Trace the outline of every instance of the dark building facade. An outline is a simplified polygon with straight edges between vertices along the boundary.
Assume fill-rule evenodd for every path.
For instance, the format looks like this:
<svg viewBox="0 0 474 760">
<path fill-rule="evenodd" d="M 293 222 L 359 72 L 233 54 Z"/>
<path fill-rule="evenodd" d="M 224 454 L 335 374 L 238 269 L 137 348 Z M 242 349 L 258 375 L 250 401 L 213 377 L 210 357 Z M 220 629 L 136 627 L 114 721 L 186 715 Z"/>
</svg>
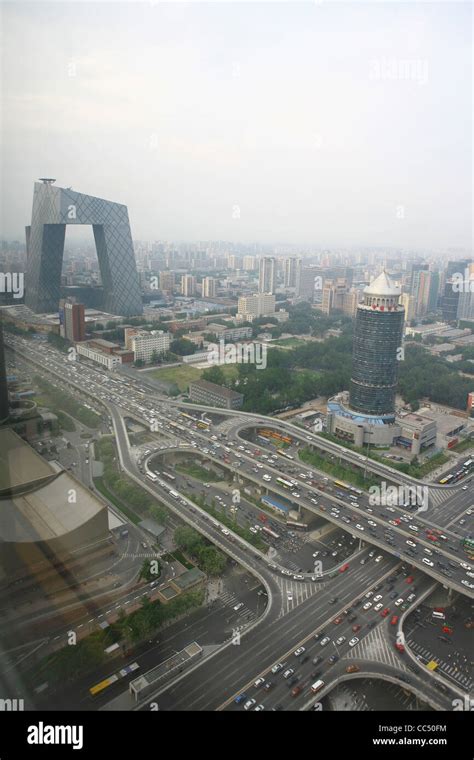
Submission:
<svg viewBox="0 0 474 760">
<path fill-rule="evenodd" d="M 402 342 L 404 315 L 404 308 L 398 304 L 400 292 L 384 271 L 364 291 L 364 301 L 357 307 L 353 344 L 353 362 L 350 389 L 350 408 L 363 414 L 390 415 L 394 413 L 395 395 L 398 378 L 398 371 Z"/>
<path fill-rule="evenodd" d="M 6 366 L 4 348 L 3 325 L 1 315 L 0 318 L 0 422 L 9 416 L 9 407 L 7 383 Z"/>
<path fill-rule="evenodd" d="M 27 254 L 27 286 L 25 304 L 36 313 L 57 312 L 60 298 L 61 275 L 66 225 L 71 224 L 92 225 L 99 264 L 104 295 L 104 310 L 112 314 L 127 316 L 141 315 L 143 310 L 133 247 L 127 206 L 62 188 L 53 186 L 54 179 L 44 179 L 35 183 L 31 226 L 26 228 Z"/>
</svg>

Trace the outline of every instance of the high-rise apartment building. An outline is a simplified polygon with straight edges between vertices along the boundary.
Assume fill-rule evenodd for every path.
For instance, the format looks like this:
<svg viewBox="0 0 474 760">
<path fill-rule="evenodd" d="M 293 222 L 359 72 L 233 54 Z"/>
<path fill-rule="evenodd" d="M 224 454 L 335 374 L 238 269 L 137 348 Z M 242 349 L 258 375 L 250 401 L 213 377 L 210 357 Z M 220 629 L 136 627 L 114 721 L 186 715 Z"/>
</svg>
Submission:
<svg viewBox="0 0 474 760">
<path fill-rule="evenodd" d="M 181 292 L 183 296 L 187 297 L 191 297 L 195 295 L 196 291 L 196 278 L 193 276 L 188 274 L 181 277 Z"/>
<path fill-rule="evenodd" d="M 275 313 L 275 296 L 271 294 L 264 294 L 261 293 L 253 295 L 240 297 L 238 301 L 238 320 L 251 321 L 256 318 L 267 315 L 271 315 Z"/>
<path fill-rule="evenodd" d="M 175 287 L 175 279 L 174 272 L 170 271 L 160 271 L 159 274 L 159 282 L 160 290 L 167 295 L 173 295 Z"/>
<path fill-rule="evenodd" d="M 254 256 L 244 256 L 243 261 L 243 269 L 246 271 L 254 271 L 256 268 L 256 257 Z"/>
<path fill-rule="evenodd" d="M 202 283 L 202 298 L 212 298 L 216 297 L 217 285 L 217 279 L 210 277 L 204 277 Z"/>
<path fill-rule="evenodd" d="M 296 280 L 296 294 L 299 299 L 313 303 L 315 295 L 315 282 L 316 274 L 320 271 L 319 267 L 305 267 L 301 265 L 297 265 Z"/>
<path fill-rule="evenodd" d="M 259 266 L 259 293 L 265 294 L 274 294 L 276 291 L 276 279 L 277 281 L 276 273 L 277 265 L 275 257 L 260 257 Z"/>
<path fill-rule="evenodd" d="M 83 304 L 75 303 L 68 301 L 61 300 L 59 312 L 60 318 L 60 334 L 69 341 L 76 342 L 80 342 L 85 340 L 85 309 Z"/>
<path fill-rule="evenodd" d="M 298 268 L 302 268 L 301 267 L 302 260 L 295 257 L 291 257 L 284 260 L 284 286 L 290 288 L 296 288 L 297 284 L 297 280 Z"/>
</svg>

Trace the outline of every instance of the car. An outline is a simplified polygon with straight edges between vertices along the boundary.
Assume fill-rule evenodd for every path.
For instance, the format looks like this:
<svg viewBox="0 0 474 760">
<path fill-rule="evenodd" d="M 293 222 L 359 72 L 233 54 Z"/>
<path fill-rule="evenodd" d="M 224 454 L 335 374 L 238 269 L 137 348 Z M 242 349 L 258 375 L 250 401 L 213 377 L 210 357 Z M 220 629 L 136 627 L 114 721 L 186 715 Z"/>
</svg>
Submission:
<svg viewBox="0 0 474 760">
<path fill-rule="evenodd" d="M 352 625 L 352 630 L 355 634 L 356 633 L 361 629 L 361 625 L 359 624 L 356 624 Z"/>
<path fill-rule="evenodd" d="M 329 662 L 332 664 L 339 660 L 339 656 L 337 654 L 333 654 L 329 659 Z"/>
<path fill-rule="evenodd" d="M 408 539 L 405 543 L 409 546 L 415 548 L 417 547 L 417 544 L 414 542 Z"/>
<path fill-rule="evenodd" d="M 294 491 L 293 490 L 292 495 L 296 498 L 300 498 L 300 494 L 298 492 Z"/>
<path fill-rule="evenodd" d="M 296 575 L 294 575 L 293 578 L 295 580 L 304 580 L 304 575 L 298 574 Z"/>
<path fill-rule="evenodd" d="M 293 596 L 291 592 L 287 592 L 287 601 L 293 601 Z"/>
<path fill-rule="evenodd" d="M 371 608 L 372 606 L 372 602 L 368 601 L 370 602 L 366 602 L 363 606 L 363 610 L 367 610 Z"/>
<path fill-rule="evenodd" d="M 258 706 L 254 708 L 254 711 L 264 711 L 264 706 L 263 704 L 256 705 Z"/>
<path fill-rule="evenodd" d="M 343 619 L 341 616 L 334 618 L 333 624 L 337 625 L 341 623 Z"/>
<path fill-rule="evenodd" d="M 423 559 L 422 557 L 422 562 L 427 565 L 431 567 L 435 566 L 434 565 L 434 564 L 431 560 L 426 557 L 424 557 Z"/>
<path fill-rule="evenodd" d="M 353 665 L 348 665 L 346 668 L 346 673 L 354 673 L 359 672 L 360 669 L 358 665 L 352 664 Z"/>
<path fill-rule="evenodd" d="M 398 598 L 395 602 L 395 606 L 397 606 L 397 607 L 404 603 L 404 599 L 402 598 Z"/>
<path fill-rule="evenodd" d="M 364 527 L 362 526 L 358 523 L 354 527 L 360 531 L 364 531 Z"/>
<path fill-rule="evenodd" d="M 390 612 L 390 609 L 388 608 L 384 608 L 380 614 L 383 618 L 387 617 Z"/>
<path fill-rule="evenodd" d="M 379 555 L 375 558 L 375 562 L 377 563 L 379 562 L 383 559 L 383 555 Z"/>
<path fill-rule="evenodd" d="M 345 572 L 349 568 L 349 564 L 347 563 L 344 564 L 344 565 L 339 568 L 339 573 L 341 573 Z"/>
<path fill-rule="evenodd" d="M 462 488 L 463 492 L 464 491 L 468 490 L 468 486 L 466 485 L 465 484 Z"/>
<path fill-rule="evenodd" d="M 294 656 L 298 657 L 302 655 L 306 650 L 305 647 L 302 646 L 296 649 L 294 653 Z"/>
<path fill-rule="evenodd" d="M 326 636 L 321 640 L 320 645 L 323 647 L 327 645 L 330 641 L 330 637 Z"/>
<path fill-rule="evenodd" d="M 242 602 L 240 602 L 234 606 L 233 609 L 235 611 L 239 611 L 244 605 L 244 603 Z"/>
<path fill-rule="evenodd" d="M 315 551 L 312 555 L 313 559 L 314 558 L 318 557 L 320 552 L 319 551 Z"/>
<path fill-rule="evenodd" d="M 330 602 L 330 604 L 334 604 L 338 601 L 338 597 L 336 596 L 334 597 L 333 597 L 329 600 Z"/>
<path fill-rule="evenodd" d="M 404 653 L 405 651 L 405 646 L 401 643 L 395 643 L 395 647 L 400 653 Z"/>
<path fill-rule="evenodd" d="M 283 678 L 287 679 L 291 677 L 294 673 L 295 672 L 294 669 L 290 668 L 283 673 Z"/>
<path fill-rule="evenodd" d="M 370 558 L 374 557 L 375 554 L 375 550 L 371 550 L 373 551 L 370 551 L 368 555 Z"/>
<path fill-rule="evenodd" d="M 274 685 L 272 681 L 267 681 L 264 686 L 264 690 L 268 691 L 272 689 Z"/>
<path fill-rule="evenodd" d="M 323 659 L 319 656 L 315 656 L 312 660 L 312 664 L 315 665 L 316 665 Z"/>
<path fill-rule="evenodd" d="M 254 683 L 254 687 L 257 688 L 258 688 L 264 684 L 265 683 L 265 679 L 263 677 L 259 677 Z"/>
<path fill-rule="evenodd" d="M 284 666 L 283 665 L 282 663 L 276 663 L 271 669 L 272 674 L 275 674 L 282 670 Z"/>
<path fill-rule="evenodd" d="M 353 637 L 349 642 L 349 646 L 352 647 L 353 647 L 359 642 L 359 638 L 357 637 Z"/>
<path fill-rule="evenodd" d="M 377 523 L 372 520 L 368 520 L 368 525 L 375 527 L 377 527 Z"/>
<path fill-rule="evenodd" d="M 381 594 L 377 594 L 379 595 L 376 595 L 373 599 L 374 602 L 378 602 L 382 599 L 382 595 Z"/>
<path fill-rule="evenodd" d="M 252 698 L 251 697 L 244 705 L 244 710 L 249 710 L 252 706 L 256 704 L 256 699 Z"/>
<path fill-rule="evenodd" d="M 390 621 L 390 624 L 393 626 L 397 624 L 399 619 L 399 616 L 397 615 L 393 615 Z"/>
<path fill-rule="evenodd" d="M 335 641 L 336 645 L 340 645 L 344 643 L 346 640 L 346 636 L 341 636 Z"/>
<path fill-rule="evenodd" d="M 474 584 L 469 582 L 469 581 L 463 579 L 462 581 L 461 579 L 461 583 L 465 586 L 470 589 L 472 589 L 474 588 Z"/>
<path fill-rule="evenodd" d="M 302 687 L 298 685 L 294 687 L 291 692 L 291 695 L 293 698 L 298 696 L 302 691 Z"/>
<path fill-rule="evenodd" d="M 374 592 L 371 590 L 366 593 L 364 598 L 368 599 L 373 596 Z"/>
<path fill-rule="evenodd" d="M 374 606 L 374 611 L 378 611 L 377 612 L 381 610 L 383 606 L 383 604 L 379 602 L 379 603 Z"/>
<path fill-rule="evenodd" d="M 245 700 L 247 700 L 247 695 L 245 694 L 241 694 L 236 697 L 234 701 L 237 704 L 239 704 Z"/>
</svg>

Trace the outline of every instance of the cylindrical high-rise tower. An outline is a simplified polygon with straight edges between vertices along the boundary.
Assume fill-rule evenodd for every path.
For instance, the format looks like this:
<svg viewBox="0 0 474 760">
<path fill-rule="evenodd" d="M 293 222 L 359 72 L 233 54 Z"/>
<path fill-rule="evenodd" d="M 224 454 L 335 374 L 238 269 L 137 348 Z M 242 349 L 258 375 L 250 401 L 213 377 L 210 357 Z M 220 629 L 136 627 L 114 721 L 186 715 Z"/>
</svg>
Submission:
<svg viewBox="0 0 474 760">
<path fill-rule="evenodd" d="M 390 279 L 384 270 L 364 291 L 364 301 L 358 305 L 355 324 L 353 347 L 353 361 L 350 391 L 350 408 L 363 414 L 386 415 L 393 415 L 403 330 L 404 314 L 404 307 L 399 304 L 400 290 Z"/>
</svg>

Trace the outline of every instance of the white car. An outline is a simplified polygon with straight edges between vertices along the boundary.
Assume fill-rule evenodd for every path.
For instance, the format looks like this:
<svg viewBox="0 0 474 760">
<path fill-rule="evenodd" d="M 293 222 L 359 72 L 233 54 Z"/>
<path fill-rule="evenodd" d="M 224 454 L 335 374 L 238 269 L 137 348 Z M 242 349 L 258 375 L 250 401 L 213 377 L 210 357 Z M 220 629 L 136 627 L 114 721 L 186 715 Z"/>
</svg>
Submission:
<svg viewBox="0 0 474 760">
<path fill-rule="evenodd" d="M 221 531 L 225 536 L 229 536 L 230 534 L 230 533 L 227 529 L 223 528 L 222 527 Z"/>
<path fill-rule="evenodd" d="M 298 492 L 294 491 L 293 490 L 292 495 L 296 498 L 300 498 L 300 494 Z"/>
<path fill-rule="evenodd" d="M 369 601 L 363 605 L 363 610 L 367 610 L 371 608 L 372 606 L 372 602 Z"/>
<path fill-rule="evenodd" d="M 320 646 L 324 647 L 325 646 L 330 642 L 330 637 L 326 636 L 321 640 L 320 645 Z"/>
<path fill-rule="evenodd" d="M 474 588 L 474 584 L 469 582 L 469 581 L 463 579 L 461 582 L 464 585 L 470 589 L 472 589 Z"/>
<path fill-rule="evenodd" d="M 240 602 L 233 607 L 234 611 L 239 611 L 244 605 L 244 603 Z"/>
<path fill-rule="evenodd" d="M 357 637 L 353 637 L 349 642 L 349 646 L 352 647 L 353 647 L 359 642 L 359 638 Z"/>
<path fill-rule="evenodd" d="M 395 606 L 397 606 L 397 607 L 404 603 L 404 599 L 402 598 L 398 598 L 395 602 Z"/>
<path fill-rule="evenodd" d="M 290 668 L 283 673 L 283 677 L 286 679 L 287 679 L 294 674 L 294 669 Z"/>
<path fill-rule="evenodd" d="M 426 557 L 425 556 L 422 560 L 423 563 L 433 568 L 434 564 L 431 560 Z"/>
<path fill-rule="evenodd" d="M 254 683 L 254 687 L 257 688 L 258 688 L 261 686 L 265 683 L 265 679 L 263 677 L 259 677 Z"/>
<path fill-rule="evenodd" d="M 304 580 L 304 575 L 298 574 L 297 574 L 293 576 L 294 581 L 295 580 Z"/>
<path fill-rule="evenodd" d="M 274 665 L 271 670 L 272 674 L 276 674 L 278 672 L 282 669 L 283 669 L 283 665 L 282 663 L 278 663 Z"/>
<path fill-rule="evenodd" d="M 356 524 L 355 528 L 359 530 L 360 531 L 364 531 L 364 527 L 359 524 Z"/>
<path fill-rule="evenodd" d="M 409 529 L 415 532 L 419 532 L 417 531 L 419 530 L 417 526 L 413 525 L 409 525 Z"/>
<path fill-rule="evenodd" d="M 416 548 L 417 544 L 410 540 L 406 540 L 406 544 L 410 546 L 411 547 Z"/>
<path fill-rule="evenodd" d="M 426 554 L 431 555 L 434 553 L 429 549 L 427 548 L 423 548 L 423 550 Z"/>
<path fill-rule="evenodd" d="M 460 565 L 462 568 L 468 571 L 471 571 L 471 566 L 466 563 L 462 562 Z"/>
<path fill-rule="evenodd" d="M 252 706 L 256 704 L 256 699 L 252 698 L 253 699 L 249 699 L 244 705 L 244 709 L 246 710 L 249 710 Z"/>
<path fill-rule="evenodd" d="M 258 706 L 254 708 L 254 711 L 264 711 L 264 706 L 263 704 L 256 705 Z"/>
<path fill-rule="evenodd" d="M 298 657 L 303 654 L 306 650 L 305 647 L 301 646 L 294 652 L 294 656 Z"/>
<path fill-rule="evenodd" d="M 315 551 L 312 555 L 313 558 L 317 558 L 315 557 L 319 556 L 320 551 L 319 553 L 319 551 Z M 470 569 L 469 567 L 468 569 Z"/>
<path fill-rule="evenodd" d="M 336 645 L 340 645 L 344 643 L 346 641 L 346 637 L 345 636 L 341 636 L 335 641 Z"/>
<path fill-rule="evenodd" d="M 379 594 L 375 596 L 373 600 L 374 602 L 378 602 L 382 599 L 382 595 L 380 594 Z"/>
<path fill-rule="evenodd" d="M 365 598 L 368 599 L 373 596 L 374 592 L 373 591 L 369 591 L 365 594 Z"/>
<path fill-rule="evenodd" d="M 474 578 L 474 573 L 472 572 L 466 572 L 466 575 L 471 578 Z"/>
<path fill-rule="evenodd" d="M 383 608 L 383 604 L 381 603 L 379 603 L 374 606 L 374 611 L 378 611 L 382 609 Z"/>
<path fill-rule="evenodd" d="M 377 523 L 372 520 L 368 520 L 368 525 L 375 527 L 377 527 Z"/>
<path fill-rule="evenodd" d="M 408 603 L 409 602 L 411 602 L 416 598 L 416 594 L 415 593 L 411 593 L 407 598 Z"/>
<path fill-rule="evenodd" d="M 379 555 L 375 558 L 375 562 L 377 563 L 379 562 L 383 559 L 383 555 Z"/>
</svg>

